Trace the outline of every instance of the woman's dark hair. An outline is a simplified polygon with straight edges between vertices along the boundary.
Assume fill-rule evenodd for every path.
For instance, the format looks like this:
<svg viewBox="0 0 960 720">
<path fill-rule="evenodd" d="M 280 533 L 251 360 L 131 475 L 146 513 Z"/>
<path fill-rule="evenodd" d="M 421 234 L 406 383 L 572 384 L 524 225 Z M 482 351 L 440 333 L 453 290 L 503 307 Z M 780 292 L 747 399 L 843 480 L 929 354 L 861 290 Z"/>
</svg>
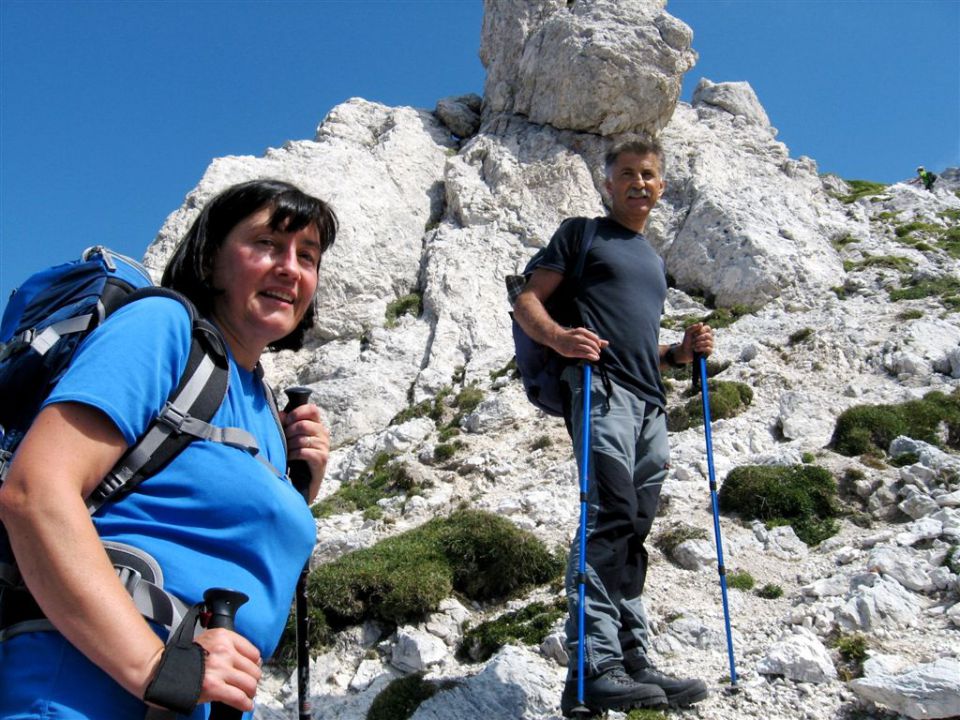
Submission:
<svg viewBox="0 0 960 720">
<path fill-rule="evenodd" d="M 265 179 L 250 181 L 232 186 L 214 197 L 202 210 L 168 262 L 160 285 L 182 292 L 193 302 L 201 314 L 209 316 L 213 310 L 214 298 L 222 292 L 213 287 L 212 280 L 214 261 L 219 250 L 233 228 L 244 219 L 266 207 L 271 208 L 270 228 L 287 232 L 296 232 L 312 224 L 318 231 L 322 255 L 335 241 L 338 225 L 334 212 L 324 201 L 306 194 L 294 185 L 278 180 Z M 306 331 L 314 326 L 315 309 L 312 301 L 303 319 L 292 333 L 268 345 L 272 349 L 301 349 Z"/>
</svg>

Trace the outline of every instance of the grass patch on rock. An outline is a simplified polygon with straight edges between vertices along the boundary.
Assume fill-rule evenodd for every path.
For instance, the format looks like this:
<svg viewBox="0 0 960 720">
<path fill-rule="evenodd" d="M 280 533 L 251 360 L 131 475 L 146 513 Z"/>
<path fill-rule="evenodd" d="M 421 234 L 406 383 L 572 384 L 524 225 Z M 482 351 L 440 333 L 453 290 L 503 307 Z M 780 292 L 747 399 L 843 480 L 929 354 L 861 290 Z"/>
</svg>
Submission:
<svg viewBox="0 0 960 720">
<path fill-rule="evenodd" d="M 755 594 L 759 597 L 772 600 L 782 597 L 783 593 L 782 587 L 776 584 L 768 583 L 755 590 Z"/>
<path fill-rule="evenodd" d="M 459 659 L 466 661 L 485 662 L 504 645 L 511 642 L 520 642 L 530 645 L 539 646 L 558 620 L 567 613 L 566 601 L 560 598 L 552 603 L 534 602 L 518 610 L 510 612 L 466 630 L 457 653 Z"/>
<path fill-rule="evenodd" d="M 689 314 L 661 318 L 661 327 L 674 330 L 681 330 L 694 323 L 701 322 L 708 324 L 714 329 L 728 327 L 744 316 L 756 312 L 756 308 L 740 304 L 736 304 L 730 307 L 717 308 L 705 316 Z"/>
<path fill-rule="evenodd" d="M 929 297 L 938 297 L 945 306 L 952 309 L 960 308 L 960 280 L 947 276 L 930 279 L 910 279 L 904 286 L 889 291 L 890 300 L 895 302 L 903 300 L 923 299 Z"/>
<path fill-rule="evenodd" d="M 416 318 L 422 313 L 422 296 L 418 293 L 411 293 L 400 297 L 388 304 L 385 313 L 387 327 L 394 327 L 401 316 L 406 315 L 411 315 Z"/>
<path fill-rule="evenodd" d="M 814 465 L 795 465 L 791 466 L 741 466 L 733 469 L 728 475 L 719 492 L 720 507 L 723 511 L 737 513 L 747 519 L 759 519 L 770 525 L 790 524 L 800 539 L 809 545 L 815 545 L 836 533 L 838 529 L 835 519 L 839 514 L 837 499 L 837 483 L 827 469 Z"/>
<path fill-rule="evenodd" d="M 859 633 L 848 634 L 840 633 L 831 639 L 830 645 L 837 650 L 840 659 L 837 665 L 838 676 L 842 681 L 847 682 L 863 676 L 863 664 L 868 656 L 867 650 L 868 646 L 866 637 Z"/>
<path fill-rule="evenodd" d="M 677 547 L 688 540 L 706 540 L 709 536 L 705 529 L 687 524 L 682 522 L 678 522 L 671 525 L 657 535 L 654 541 L 655 546 L 659 548 L 668 558 L 675 561 L 675 552 Z"/>
<path fill-rule="evenodd" d="M 400 412 L 391 419 L 389 425 L 397 425 L 412 419 L 423 417 L 428 417 L 437 423 L 442 420 L 447 398 L 453 393 L 451 386 L 445 386 L 438 391 L 435 396 L 431 399 L 424 400 L 416 404 L 412 404 Z"/>
<path fill-rule="evenodd" d="M 390 453 L 380 453 L 375 459 L 372 467 L 355 480 L 344 484 L 334 493 L 311 507 L 313 515 L 318 518 L 323 518 L 338 514 L 361 510 L 366 511 L 376 507 L 379 500 L 404 494 L 419 493 L 419 487 L 403 463 L 395 461 Z"/>
<path fill-rule="evenodd" d="M 738 382 L 712 380 L 708 382 L 708 393 L 710 401 L 710 411 L 712 420 L 728 419 L 737 416 L 751 404 L 753 399 L 753 391 L 748 385 Z M 704 421 L 701 398 L 697 396 L 691 398 L 682 406 L 669 409 L 667 421 L 669 431 L 676 432 L 702 425 Z M 696 392 L 691 388 L 691 393 Z"/>
<path fill-rule="evenodd" d="M 861 260 L 857 261 L 847 260 L 843 261 L 843 267 L 846 272 L 854 272 L 874 268 L 883 268 L 895 270 L 903 273 L 907 273 L 913 270 L 915 263 L 908 258 L 900 256 L 886 255 L 882 256 L 866 256 Z"/>
<path fill-rule="evenodd" d="M 849 408 L 838 417 L 831 443 L 834 450 L 848 456 L 885 453 L 892 440 L 901 435 L 942 447 L 960 449 L 960 388 L 949 395 L 936 391 L 929 392 L 921 399 L 893 405 L 862 405 Z"/>
<path fill-rule="evenodd" d="M 854 180 L 844 180 L 850 189 L 850 193 L 833 195 L 834 197 L 844 204 L 850 204 L 864 197 L 879 195 L 885 191 L 887 186 L 883 184 L 864 180 L 852 179 Z"/>
<path fill-rule="evenodd" d="M 308 596 L 311 606 L 323 615 L 325 624 L 336 630 L 368 620 L 377 620 L 394 625 L 418 621 L 437 608 L 440 601 L 456 592 L 470 600 L 481 601 L 504 600 L 559 577 L 565 560 L 548 549 L 531 533 L 521 530 L 504 518 L 485 512 L 461 509 L 447 517 L 434 519 L 417 528 L 382 541 L 371 547 L 349 553 L 312 571 L 308 583 Z"/>
<path fill-rule="evenodd" d="M 736 571 L 727 575 L 727 583 L 730 588 L 746 592 L 753 589 L 755 584 L 755 580 L 749 572 L 745 571 Z"/>
</svg>

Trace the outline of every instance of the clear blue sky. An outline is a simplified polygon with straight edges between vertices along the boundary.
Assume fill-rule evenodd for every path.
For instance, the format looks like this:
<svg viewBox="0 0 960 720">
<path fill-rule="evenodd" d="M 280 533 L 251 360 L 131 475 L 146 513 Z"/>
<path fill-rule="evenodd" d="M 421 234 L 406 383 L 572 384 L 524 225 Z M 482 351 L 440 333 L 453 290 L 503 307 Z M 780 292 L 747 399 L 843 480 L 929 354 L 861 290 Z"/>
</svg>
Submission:
<svg viewBox="0 0 960 720">
<path fill-rule="evenodd" d="M 178 207 L 214 157 L 235 154 L 258 155 L 291 139 L 312 139 L 317 125 L 333 106 L 355 95 L 388 104 L 433 108 L 438 98 L 468 92 L 482 93 L 484 74 L 478 55 L 482 0 L 217 1 L 83 0 L 0 0 L 0 307 L 14 287 L 39 268 L 75 257 L 85 247 L 99 242 L 139 258 L 170 212 Z M 960 163 L 960 0 L 670 0 L 666 10 L 691 25 L 700 61 L 686 76 L 682 99 L 688 101 L 698 80 L 749 81 L 793 156 L 813 156 L 822 172 L 886 182 L 909 178 L 918 163 L 937 170 Z"/>
</svg>

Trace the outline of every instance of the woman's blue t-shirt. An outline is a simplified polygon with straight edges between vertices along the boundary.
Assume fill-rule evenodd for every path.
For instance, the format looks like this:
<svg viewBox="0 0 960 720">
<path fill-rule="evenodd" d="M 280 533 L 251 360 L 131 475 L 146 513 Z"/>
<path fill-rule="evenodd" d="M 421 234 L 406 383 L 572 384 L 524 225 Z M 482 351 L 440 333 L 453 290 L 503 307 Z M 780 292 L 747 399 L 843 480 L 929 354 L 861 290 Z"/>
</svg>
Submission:
<svg viewBox="0 0 960 720">
<path fill-rule="evenodd" d="M 102 539 L 128 543 L 153 555 L 163 571 L 165 588 L 189 604 L 200 601 L 207 587 L 224 587 L 244 591 L 251 599 L 236 613 L 237 630 L 257 646 L 265 658 L 272 654 L 286 621 L 297 578 L 310 554 L 315 538 L 315 523 L 299 492 L 245 450 L 212 441 L 198 440 L 189 444 L 175 459 L 122 500 L 104 505 L 92 519 Z M 113 421 L 129 444 L 134 444 L 163 406 L 184 372 L 191 345 L 191 322 L 183 305 L 169 298 L 146 298 L 121 309 L 85 340 L 70 367 L 45 404 L 71 401 L 97 407 Z M 264 457 L 276 468 L 286 468 L 284 443 L 259 379 L 254 373 L 238 367 L 231 357 L 228 388 L 224 401 L 210 422 L 215 426 L 243 428 L 254 436 Z"/>
<path fill-rule="evenodd" d="M 199 602 L 208 587 L 224 587 L 243 591 L 251 598 L 236 614 L 236 629 L 268 658 L 274 650 L 285 625 L 298 575 L 309 557 L 315 538 L 315 523 L 299 492 L 244 450 L 211 441 L 197 440 L 124 499 L 104 505 L 92 519 L 101 538 L 130 544 L 152 554 L 164 573 L 164 588 L 189 604 Z M 134 444 L 161 409 L 183 375 L 191 345 L 191 322 L 185 308 L 174 299 L 146 298 L 121 309 L 88 337 L 45 404 L 76 401 L 99 409 L 109 417 L 129 444 Z M 0 717 L 141 718 L 146 707 L 71 647 L 59 633 L 41 632 L 16 635 L 0 645 Z M 283 440 L 257 375 L 237 366 L 231 356 L 227 394 L 211 423 L 223 427 L 240 427 L 253 435 L 264 457 L 277 469 L 286 465 Z M 199 705 L 190 718 L 206 718 L 209 707 Z"/>
</svg>

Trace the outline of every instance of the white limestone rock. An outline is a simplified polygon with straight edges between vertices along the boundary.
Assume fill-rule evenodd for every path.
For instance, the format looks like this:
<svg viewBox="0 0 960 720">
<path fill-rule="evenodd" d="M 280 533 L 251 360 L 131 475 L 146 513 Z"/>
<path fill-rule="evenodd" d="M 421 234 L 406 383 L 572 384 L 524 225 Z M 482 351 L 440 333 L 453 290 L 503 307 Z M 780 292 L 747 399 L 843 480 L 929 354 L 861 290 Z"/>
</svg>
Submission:
<svg viewBox="0 0 960 720">
<path fill-rule="evenodd" d="M 720 650 L 726 647 L 726 637 L 722 626 L 714 627 L 705 624 L 700 618 L 684 616 L 670 622 L 664 631 L 654 638 L 653 646 L 657 653 L 663 655 L 674 655 L 688 653 L 691 649 L 704 650 Z M 737 640 L 736 633 L 734 639 L 735 644 Z"/>
<path fill-rule="evenodd" d="M 919 617 L 924 605 L 919 597 L 905 589 L 901 584 L 891 577 L 878 575 L 874 573 L 864 573 L 851 580 L 851 589 L 844 603 L 834 611 L 836 622 L 842 627 L 848 630 L 874 631 L 880 628 L 900 629 L 913 626 L 919 621 Z"/>
<path fill-rule="evenodd" d="M 903 530 L 895 535 L 895 540 L 898 545 L 909 547 L 921 542 L 938 538 L 943 532 L 943 523 L 930 517 L 923 517 L 923 518 L 907 524 Z"/>
<path fill-rule="evenodd" d="M 782 433 L 788 440 L 803 440 L 815 447 L 821 447 L 827 444 L 831 438 L 836 420 L 821 398 L 816 398 L 809 393 L 793 391 L 784 393 L 780 399 L 780 413 L 779 422 Z"/>
<path fill-rule="evenodd" d="M 697 54 L 690 48 L 692 33 L 685 24 L 663 11 L 663 3 L 655 0 L 599 0 L 589 3 L 568 3 L 557 0 L 489 0 L 487 4 L 481 36 L 480 58 L 487 70 L 485 89 L 485 114 L 503 113 L 523 115 L 534 123 L 604 135 L 641 131 L 654 135 L 666 125 L 679 96 L 683 74 L 693 66 Z"/>
<path fill-rule="evenodd" d="M 950 718 L 960 715 L 960 662 L 955 658 L 941 658 L 932 662 L 920 664 L 895 673 L 876 672 L 850 682 L 849 686 L 861 699 L 881 704 L 893 711 L 916 719 Z"/>
<path fill-rule="evenodd" d="M 716 553 L 711 542 L 704 540 L 691 539 L 681 543 L 673 550 L 672 559 L 687 570 L 698 571 L 710 568 L 716 564 Z"/>
<path fill-rule="evenodd" d="M 449 720 L 453 718 L 483 718 L 487 720 L 529 720 L 545 718 L 556 712 L 558 702 L 557 681 L 557 670 L 552 669 L 536 654 L 525 648 L 506 645 L 477 674 L 461 679 L 451 688 L 435 695 L 422 703 L 411 716 L 411 720 Z"/>
<path fill-rule="evenodd" d="M 901 585 L 909 589 L 919 592 L 928 592 L 933 588 L 928 574 L 933 570 L 931 566 L 919 557 L 917 553 L 907 548 L 881 547 L 874 549 L 869 555 L 866 562 L 867 568 L 873 572 L 879 572 L 894 579 Z"/>
<path fill-rule="evenodd" d="M 431 634 L 445 641 L 447 645 L 453 647 L 462 636 L 462 629 L 464 625 L 471 617 L 470 611 L 454 598 L 448 598 L 441 601 L 437 612 L 430 615 L 424 623 L 424 628 Z"/>
<path fill-rule="evenodd" d="M 470 94 L 443 98 L 437 102 L 435 110 L 436 115 L 452 134 L 460 138 L 467 138 L 475 134 L 480 126 L 480 114 L 482 106 L 482 98 L 476 94 Z"/>
<path fill-rule="evenodd" d="M 779 638 L 757 665 L 757 672 L 766 675 L 779 675 L 796 682 L 824 683 L 836 679 L 837 673 L 826 647 L 814 633 L 802 626 Z"/>
<path fill-rule="evenodd" d="M 704 106 L 709 106 L 718 108 L 736 117 L 742 117 L 752 123 L 768 127 L 770 123 L 765 111 L 751 86 L 745 82 L 738 82 L 714 83 L 705 78 L 701 78 L 692 96 L 692 103 L 693 107 Z"/>
<path fill-rule="evenodd" d="M 754 521 L 751 526 L 754 536 L 764 545 L 765 551 L 780 559 L 789 560 L 798 560 L 806 557 L 809 551 L 807 545 L 797 537 L 792 527 L 788 526 L 779 526 L 768 530 L 761 521 Z"/>
<path fill-rule="evenodd" d="M 448 655 L 447 647 L 443 640 L 427 632 L 409 626 L 405 626 L 398 629 L 395 643 L 392 649 L 390 662 L 396 668 L 404 672 L 420 672 L 441 661 Z"/>
<path fill-rule="evenodd" d="M 665 258 L 668 269 L 680 288 L 697 288 L 708 291 L 719 305 L 762 305 L 779 296 L 814 296 L 843 282 L 843 270 L 838 256 L 826 240 L 846 231 L 850 224 L 825 193 L 812 160 L 791 161 L 785 147 L 773 138 L 770 128 L 724 112 L 698 114 L 696 109 L 680 103 L 662 137 L 667 151 L 667 191 L 648 222 L 648 234 Z M 732 151 L 733 146 L 750 148 L 747 152 Z"/>
<path fill-rule="evenodd" d="M 565 642 L 566 636 L 563 630 L 549 633 L 540 646 L 540 651 L 543 656 L 553 661 L 562 667 L 566 667 L 570 661 Z M 957 624 L 960 624 L 960 618 L 959 616 Z M 960 604 L 957 608 L 960 609 Z"/>
</svg>

